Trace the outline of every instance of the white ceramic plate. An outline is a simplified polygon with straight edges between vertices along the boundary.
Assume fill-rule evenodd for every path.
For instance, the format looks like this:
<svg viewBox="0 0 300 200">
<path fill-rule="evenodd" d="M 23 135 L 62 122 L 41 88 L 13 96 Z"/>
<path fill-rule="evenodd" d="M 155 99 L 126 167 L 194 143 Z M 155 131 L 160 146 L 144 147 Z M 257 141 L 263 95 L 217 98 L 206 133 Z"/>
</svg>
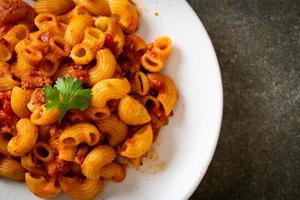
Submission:
<svg viewBox="0 0 300 200">
<path fill-rule="evenodd" d="M 161 160 L 165 161 L 166 167 L 164 171 L 154 175 L 149 175 L 141 173 L 129 168 L 125 181 L 121 183 L 107 183 L 104 188 L 104 192 L 97 199 L 114 200 L 177 200 L 188 199 L 196 188 L 203 177 L 212 158 L 217 142 L 221 123 L 223 99 L 222 94 L 222 86 L 219 68 L 215 53 L 210 40 L 201 22 L 186 1 L 182 0 L 135 0 L 142 13 L 140 27 L 138 34 L 148 41 L 152 41 L 157 37 L 163 35 L 168 35 L 172 38 L 174 45 L 174 49 L 164 72 L 172 78 L 176 84 L 180 94 L 178 103 L 176 108 L 168 126 L 162 130 L 158 139 L 155 149 L 158 153 Z M 11 200 L 29 200 L 38 198 L 32 195 L 24 184 L 17 183 L 0 179 L 0 199 Z M 68 199 L 63 195 L 56 199 Z M 159 17 L 154 15 L 155 12 L 159 13 Z"/>
</svg>

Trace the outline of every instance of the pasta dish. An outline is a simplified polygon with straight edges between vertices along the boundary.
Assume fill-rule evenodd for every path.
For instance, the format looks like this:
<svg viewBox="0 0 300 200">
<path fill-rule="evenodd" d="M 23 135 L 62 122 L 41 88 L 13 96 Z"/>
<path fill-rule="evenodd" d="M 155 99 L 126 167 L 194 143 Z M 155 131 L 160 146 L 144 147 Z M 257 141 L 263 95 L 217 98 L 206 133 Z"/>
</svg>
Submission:
<svg viewBox="0 0 300 200">
<path fill-rule="evenodd" d="M 168 119 L 172 115 L 178 97 L 177 90 L 172 80 L 161 72 L 167 61 L 172 49 L 172 40 L 166 36 L 161 36 L 148 44 L 139 36 L 135 34 L 139 24 L 139 13 L 134 3 L 128 0 L 36 0 L 33 7 L 20 0 L 0 0 L 0 177 L 25 182 L 31 192 L 41 198 L 53 198 L 64 192 L 73 199 L 93 199 L 102 192 L 104 182 L 110 181 L 119 182 L 124 181 L 127 166 L 138 167 L 154 142 L 161 128 L 168 124 Z"/>
</svg>

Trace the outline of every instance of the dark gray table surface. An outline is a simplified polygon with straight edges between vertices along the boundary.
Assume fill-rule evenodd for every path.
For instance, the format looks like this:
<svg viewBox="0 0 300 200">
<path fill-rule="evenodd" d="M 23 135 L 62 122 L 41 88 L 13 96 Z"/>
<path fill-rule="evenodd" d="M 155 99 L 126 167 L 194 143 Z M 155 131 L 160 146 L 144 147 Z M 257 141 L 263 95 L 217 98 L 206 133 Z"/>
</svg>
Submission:
<svg viewBox="0 0 300 200">
<path fill-rule="evenodd" d="M 296 200 L 300 199 L 300 0 L 188 0 L 201 19 L 211 38 L 218 57 L 222 74 L 224 91 L 224 113 L 221 133 L 215 155 L 205 177 L 191 198 L 191 200 L 201 199 L 226 200 L 243 199 L 247 200 L 266 199 L 276 200 L 281 199 L 287 199 Z"/>
</svg>

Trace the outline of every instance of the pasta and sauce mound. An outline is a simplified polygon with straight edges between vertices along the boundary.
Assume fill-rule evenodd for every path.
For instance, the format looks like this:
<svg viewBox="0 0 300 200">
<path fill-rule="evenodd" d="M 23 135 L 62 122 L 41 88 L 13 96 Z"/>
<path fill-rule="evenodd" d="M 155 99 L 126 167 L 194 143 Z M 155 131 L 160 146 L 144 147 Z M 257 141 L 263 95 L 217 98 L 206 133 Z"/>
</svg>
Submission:
<svg viewBox="0 0 300 200">
<path fill-rule="evenodd" d="M 139 19 L 138 10 L 130 0 L 37 0 L 32 8 L 20 0 L 0 0 L 0 160 L 0 176 L 17 181 L 25 181 L 30 191 L 40 198 L 52 198 L 63 192 L 74 199 L 92 199 L 101 192 L 104 181 L 122 182 L 125 178 L 127 165 L 138 167 L 156 139 L 160 128 L 168 124 L 168 118 L 172 115 L 178 96 L 176 87 L 170 78 L 160 73 L 168 59 L 172 48 L 172 41 L 168 36 L 162 36 L 147 44 L 143 39 L 134 33 L 138 29 Z"/>
</svg>

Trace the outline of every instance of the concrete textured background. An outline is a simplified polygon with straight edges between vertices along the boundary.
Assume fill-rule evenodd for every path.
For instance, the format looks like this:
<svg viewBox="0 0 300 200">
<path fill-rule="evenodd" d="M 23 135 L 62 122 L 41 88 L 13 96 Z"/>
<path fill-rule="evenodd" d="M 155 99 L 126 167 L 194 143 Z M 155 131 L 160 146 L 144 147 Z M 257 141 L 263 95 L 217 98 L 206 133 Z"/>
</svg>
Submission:
<svg viewBox="0 0 300 200">
<path fill-rule="evenodd" d="M 300 0 L 188 0 L 201 19 L 213 42 L 220 64 L 224 88 L 224 112 L 222 128 L 220 138 L 214 158 L 205 177 L 191 198 L 191 200 L 201 199 L 226 200 L 243 199 L 247 200 L 266 199 L 276 200 L 281 199 L 288 199 L 295 200 L 300 199 Z"/>
</svg>

